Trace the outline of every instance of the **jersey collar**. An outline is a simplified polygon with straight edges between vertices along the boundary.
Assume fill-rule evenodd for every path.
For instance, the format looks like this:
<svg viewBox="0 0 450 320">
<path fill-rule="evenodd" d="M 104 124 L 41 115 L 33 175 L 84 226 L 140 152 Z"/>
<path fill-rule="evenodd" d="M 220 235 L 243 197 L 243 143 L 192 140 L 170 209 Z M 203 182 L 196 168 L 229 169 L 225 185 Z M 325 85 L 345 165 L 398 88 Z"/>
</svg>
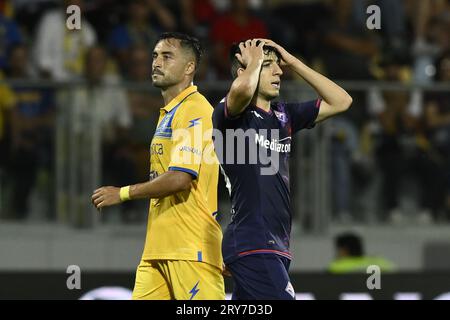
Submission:
<svg viewBox="0 0 450 320">
<path fill-rule="evenodd" d="M 191 85 L 183 91 L 164 107 L 162 108 L 166 111 L 169 112 L 175 107 L 178 105 L 185 99 L 190 95 L 196 92 L 197 92 L 197 86 Z"/>
</svg>

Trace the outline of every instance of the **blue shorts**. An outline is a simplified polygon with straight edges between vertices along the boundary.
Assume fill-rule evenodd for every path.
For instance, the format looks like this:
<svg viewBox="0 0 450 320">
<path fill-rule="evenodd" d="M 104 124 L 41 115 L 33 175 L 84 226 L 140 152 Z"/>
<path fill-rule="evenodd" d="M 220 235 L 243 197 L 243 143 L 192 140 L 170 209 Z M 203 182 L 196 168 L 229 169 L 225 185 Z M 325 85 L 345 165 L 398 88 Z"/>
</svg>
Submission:
<svg viewBox="0 0 450 320">
<path fill-rule="evenodd" d="M 234 288 L 232 296 L 232 300 L 295 300 L 295 292 L 291 284 L 288 272 L 290 263 L 290 259 L 274 254 L 255 254 L 239 258 L 231 263 L 226 265 L 227 269 L 232 275 L 234 283 Z"/>
</svg>

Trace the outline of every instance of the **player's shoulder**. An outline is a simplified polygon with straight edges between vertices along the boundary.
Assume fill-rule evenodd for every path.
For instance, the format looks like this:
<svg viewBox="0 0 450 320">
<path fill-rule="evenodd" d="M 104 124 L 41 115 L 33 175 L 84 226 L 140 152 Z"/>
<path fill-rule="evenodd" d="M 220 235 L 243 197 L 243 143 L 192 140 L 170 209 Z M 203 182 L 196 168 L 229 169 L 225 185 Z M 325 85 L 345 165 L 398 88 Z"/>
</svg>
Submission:
<svg viewBox="0 0 450 320">
<path fill-rule="evenodd" d="M 226 105 L 227 99 L 227 97 L 226 96 L 222 98 L 217 104 L 217 106 L 222 106 Z"/>
<path fill-rule="evenodd" d="M 221 110 L 223 113 L 223 111 L 226 106 L 227 101 L 227 97 L 222 98 L 217 104 L 216 102 L 214 109 L 216 113 L 218 111 L 216 110 Z"/>
<path fill-rule="evenodd" d="M 213 107 L 209 101 L 204 95 L 199 92 L 197 92 L 192 95 L 188 97 L 187 101 L 186 101 L 188 105 L 193 105 L 198 107 L 198 109 L 212 112 L 213 108 Z"/>
<path fill-rule="evenodd" d="M 210 103 L 206 97 L 201 93 L 197 91 L 188 96 L 183 102 L 182 105 L 189 106 L 196 105 L 202 108 L 206 109 L 211 108 L 212 110 L 212 107 Z"/>
<path fill-rule="evenodd" d="M 194 115 L 211 116 L 213 112 L 213 108 L 209 101 L 199 92 L 195 92 L 195 93 L 186 98 L 180 106 L 179 109 L 178 114 L 184 116 Z"/>
<path fill-rule="evenodd" d="M 286 108 L 286 103 L 281 101 L 271 101 L 270 106 L 272 110 L 276 110 L 279 111 Z"/>
</svg>

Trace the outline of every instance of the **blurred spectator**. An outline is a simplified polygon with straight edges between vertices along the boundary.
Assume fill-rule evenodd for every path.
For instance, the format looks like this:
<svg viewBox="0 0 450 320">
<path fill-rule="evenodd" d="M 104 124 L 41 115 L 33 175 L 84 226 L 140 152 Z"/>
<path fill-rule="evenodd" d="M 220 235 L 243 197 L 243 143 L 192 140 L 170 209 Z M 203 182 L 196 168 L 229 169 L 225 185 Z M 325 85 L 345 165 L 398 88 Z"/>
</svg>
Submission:
<svg viewBox="0 0 450 320">
<path fill-rule="evenodd" d="M 127 65 L 127 76 L 129 80 L 141 83 L 145 83 L 149 84 L 151 78 L 152 68 L 151 70 L 152 59 L 147 45 L 134 45 L 130 50 L 130 59 Z"/>
<path fill-rule="evenodd" d="M 380 218 L 384 220 L 388 219 L 394 223 L 404 223 L 405 217 L 400 201 L 403 194 L 402 189 L 406 178 L 413 179 L 407 182 L 413 182 L 419 193 L 419 201 L 418 205 L 422 211 L 418 219 L 422 222 L 430 222 L 431 217 L 428 211 L 431 203 L 427 202 L 429 190 L 424 183 L 427 176 L 423 172 L 424 165 L 420 142 L 421 129 L 419 120 L 422 113 L 420 99 L 420 93 L 416 92 L 410 96 L 408 92 L 396 90 L 387 90 L 383 92 L 373 89 L 370 94 L 369 105 L 370 113 L 377 119 L 372 129 L 375 136 L 375 154 L 381 173 L 381 194 L 382 214 Z M 402 72 L 404 65 L 403 59 L 395 54 L 386 53 L 381 64 L 384 72 L 383 80 L 393 82 L 402 82 Z"/>
<path fill-rule="evenodd" d="M 212 42 L 213 50 L 212 56 L 214 60 L 214 64 L 217 69 L 219 77 L 223 79 L 227 79 L 230 78 L 229 57 L 229 50 L 232 44 L 244 40 L 252 38 L 268 38 L 268 33 L 267 28 L 264 22 L 255 16 L 251 14 L 248 0 L 232 0 L 230 12 L 219 17 L 213 25 L 210 34 L 210 41 Z"/>
<path fill-rule="evenodd" d="M 377 40 L 374 33 L 367 29 L 366 24 L 366 19 L 360 19 L 361 16 L 366 17 L 365 8 L 361 1 L 357 0 L 334 0 L 330 2 L 328 9 L 329 13 L 324 21 L 322 28 L 323 36 L 323 44 L 322 55 L 327 73 L 331 78 L 342 80 L 369 80 L 373 78 L 370 69 L 372 60 L 379 52 Z"/>
<path fill-rule="evenodd" d="M 407 21 L 406 12 L 403 0 L 377 0 L 375 4 L 379 5 L 382 16 L 382 27 L 380 31 L 384 39 L 384 48 L 397 52 L 406 56 L 408 55 L 407 40 Z M 371 3 L 366 1 L 365 4 L 367 8 Z"/>
<path fill-rule="evenodd" d="M 13 18 L 14 14 L 14 8 L 11 0 L 0 0 L 0 15 L 2 15 L 8 18 Z"/>
<path fill-rule="evenodd" d="M 412 1 L 404 1 L 405 9 L 409 14 L 411 20 L 411 24 L 414 28 L 414 39 L 413 47 L 415 52 L 430 49 L 429 46 L 433 44 L 430 42 L 430 36 L 434 36 L 433 35 L 430 29 L 433 20 L 448 21 L 450 17 L 450 3 L 446 0 L 412 0 Z"/>
<path fill-rule="evenodd" d="M 331 0 L 327 2 L 327 12 L 321 21 L 320 57 L 323 63 L 324 73 L 333 79 L 338 80 L 373 80 L 372 67 L 374 61 L 380 52 L 379 41 L 377 33 L 367 28 L 366 23 L 367 16 L 366 11 L 366 1 L 358 0 Z M 367 118 L 366 97 L 366 92 L 353 90 L 349 92 L 353 98 L 354 106 L 348 115 L 353 122 L 359 123 Z"/>
<path fill-rule="evenodd" d="M 4 14 L 5 9 L 0 8 L 0 16 L 0 71 L 5 69 L 7 65 L 8 60 L 8 56 L 10 49 L 14 46 L 22 43 L 23 41 L 18 25 Z"/>
<path fill-rule="evenodd" d="M 61 0 L 35 0 L 31 1 L 27 0 L 12 0 L 14 16 L 15 21 L 18 22 L 25 38 L 27 38 L 27 43 L 32 40 L 32 35 L 33 37 L 38 23 L 43 14 L 48 11 L 56 8 L 61 4 Z"/>
<path fill-rule="evenodd" d="M 363 241 L 359 235 L 349 232 L 347 233 L 343 233 L 336 236 L 334 241 L 335 249 L 335 260 L 328 266 L 328 271 L 335 274 L 354 273 L 366 273 L 368 266 L 378 266 L 382 272 L 390 272 L 394 271 L 394 267 L 393 263 L 381 257 L 367 256 L 365 253 Z"/>
<path fill-rule="evenodd" d="M 160 108 L 163 104 L 161 96 L 157 91 L 153 90 L 150 83 L 151 67 L 151 59 L 147 46 L 138 46 L 131 49 L 130 59 L 128 65 L 128 78 L 135 86 L 129 88 L 128 95 L 133 121 L 133 125 L 130 131 L 130 146 L 132 147 L 135 166 L 139 176 L 138 180 L 143 181 L 148 179 L 148 147 L 159 117 Z"/>
<path fill-rule="evenodd" d="M 435 212 L 445 207 L 447 212 L 447 219 L 450 219 L 450 93 L 448 92 L 437 92 L 428 94 L 426 98 L 425 115 L 425 121 L 427 137 L 429 142 L 429 159 L 431 167 L 428 173 L 430 177 L 430 182 L 426 187 L 431 189 L 431 195 L 434 197 L 429 201 L 435 204 L 433 208 Z M 446 83 L 450 83 L 450 51 L 441 57 L 438 63 L 437 75 L 436 80 Z"/>
<path fill-rule="evenodd" d="M 119 86 L 117 79 L 110 77 L 106 74 L 106 70 L 108 57 L 106 51 L 101 47 L 92 47 L 87 51 L 84 72 L 84 76 L 88 83 L 88 87 L 75 90 L 74 94 L 73 104 L 75 109 L 76 117 L 75 125 L 81 128 L 84 124 L 83 119 L 90 116 L 93 124 L 95 124 L 95 134 L 100 134 L 102 143 L 108 148 L 110 148 L 126 136 L 125 132 L 130 128 L 132 123 L 129 105 L 125 92 Z M 110 163 L 111 158 L 107 157 L 105 161 Z"/>
<path fill-rule="evenodd" d="M 17 26 L 13 21 L 9 19 L 12 15 L 12 8 L 9 1 L 1 1 L 0 4 L 0 81 L 4 80 L 3 79 L 2 69 L 3 71 L 7 65 L 7 55 L 11 47 L 21 42 L 21 36 Z M 2 196 L 3 172 L 7 159 L 7 155 L 9 151 L 9 132 L 10 132 L 8 124 L 9 124 L 10 115 L 10 111 L 13 107 L 15 103 L 15 99 L 14 95 L 8 86 L 4 84 L 0 84 L 0 154 L 2 155 L 0 158 L 0 200 Z"/>
<path fill-rule="evenodd" d="M 412 24 L 414 27 L 414 37 L 412 45 L 412 52 L 415 58 L 414 65 L 414 78 L 417 83 L 430 83 L 435 75 L 435 69 L 433 66 L 433 60 L 443 52 L 450 49 L 450 6 L 447 0 L 415 0 L 415 1 L 406 1 L 407 9 L 410 13 Z"/>
<path fill-rule="evenodd" d="M 111 32 L 127 14 L 127 1 L 107 0 L 90 0 L 85 2 L 84 7 L 84 16 L 91 24 L 96 31 L 98 43 L 107 43 L 109 37 Z"/>
<path fill-rule="evenodd" d="M 23 219 L 27 217 L 31 191 L 35 188 L 38 174 L 42 172 L 46 190 L 51 190 L 49 183 L 53 157 L 53 139 L 54 95 L 52 90 L 27 86 L 15 85 L 12 87 L 17 99 L 16 106 L 12 110 L 11 126 L 12 136 L 11 157 L 8 172 L 11 183 L 11 191 L 12 197 L 11 204 L 14 218 Z M 29 70 L 29 58 L 28 49 L 24 46 L 16 46 L 11 50 L 8 77 L 13 80 L 25 80 L 30 77 Z M 48 213 L 54 210 L 47 210 Z"/>
<path fill-rule="evenodd" d="M 104 48 L 97 46 L 89 49 L 85 55 L 84 78 L 87 82 L 87 86 L 71 90 L 68 99 L 71 104 L 71 119 L 72 133 L 81 144 L 75 148 L 79 149 L 80 164 L 88 160 L 93 165 L 88 168 L 94 171 L 96 152 L 101 152 L 102 157 L 99 164 L 102 169 L 102 181 L 95 181 L 94 177 L 95 173 L 88 174 L 82 179 L 89 179 L 81 183 L 85 188 L 92 190 L 97 187 L 94 183 L 112 185 L 124 185 L 137 179 L 129 145 L 129 131 L 132 125 L 132 120 L 129 103 L 125 92 L 117 78 L 107 74 L 108 55 Z M 89 212 L 89 203 L 86 203 L 86 212 Z M 128 216 L 122 215 L 123 220 Z M 86 167 L 79 169 L 86 171 Z M 131 208 L 134 205 L 126 205 Z"/>
<path fill-rule="evenodd" d="M 354 212 L 362 212 L 362 218 L 368 223 L 373 223 L 378 221 L 378 217 L 379 189 L 379 182 L 377 178 L 379 176 L 377 160 L 375 154 L 376 151 L 374 147 L 375 142 L 374 135 L 375 132 L 379 131 L 379 122 L 369 117 L 364 120 L 358 133 L 359 147 L 353 159 L 352 181 L 354 185 L 354 190 L 357 190 L 358 196 L 353 198 Z"/>
<path fill-rule="evenodd" d="M 352 169 L 358 149 L 358 131 L 354 124 L 345 117 L 340 117 L 330 121 L 331 149 L 330 157 L 331 167 L 331 181 L 333 210 L 335 219 L 340 222 L 345 223 L 352 222 L 353 218 L 352 211 L 353 186 Z"/>
<path fill-rule="evenodd" d="M 82 73 L 84 63 L 83 59 L 88 48 L 96 43 L 96 32 L 89 23 L 82 16 L 81 26 L 81 30 L 69 30 L 66 25 L 66 7 L 62 7 L 48 12 L 43 16 L 39 24 L 35 41 L 34 56 L 35 62 L 39 72 L 45 77 L 49 77 L 58 80 L 66 80 L 80 77 Z M 84 0 L 65 0 L 65 6 L 76 5 L 80 7 L 83 14 Z"/>
<path fill-rule="evenodd" d="M 16 98 L 13 92 L 9 86 L 3 83 L 0 83 L 0 152 L 2 155 L 0 158 L 0 171 L 6 163 L 9 150 L 10 139 L 9 135 L 10 131 L 10 125 L 11 109 L 15 106 Z M 0 81 L 4 80 L 2 73 L 0 73 Z"/>
<path fill-rule="evenodd" d="M 114 55 L 118 58 L 121 68 L 125 73 L 127 64 L 130 54 L 130 50 L 133 46 L 142 45 L 148 47 L 149 52 L 152 52 L 155 43 L 158 37 L 159 30 L 150 22 L 150 16 L 154 15 L 160 24 L 163 30 L 171 30 L 176 27 L 175 20 L 171 13 L 157 0 L 131 0 L 128 7 L 128 19 L 125 23 L 116 27 L 112 32 L 109 39 L 109 46 L 112 50 Z"/>
<path fill-rule="evenodd" d="M 194 81 L 201 82 L 211 83 L 211 81 L 216 81 L 218 77 L 217 72 L 213 66 L 212 63 L 213 57 L 206 51 L 202 57 L 201 63 L 198 67 L 198 71 L 196 73 Z M 223 95 L 223 91 L 222 93 L 218 93 L 217 97 L 220 102 L 221 98 L 220 95 Z M 217 95 L 217 91 L 215 94 Z M 214 97 L 210 97 L 211 99 Z"/>
<path fill-rule="evenodd" d="M 182 9 L 181 20 L 182 18 L 182 26 L 185 32 L 190 33 L 201 39 L 206 39 L 210 28 L 216 18 L 218 14 L 214 5 L 210 0 L 180 0 L 180 6 Z"/>
<path fill-rule="evenodd" d="M 321 38 L 320 34 L 321 30 L 320 26 L 326 16 L 326 12 L 325 1 L 321 0 L 269 0 L 268 3 L 270 10 L 267 15 L 267 22 L 271 34 L 275 35 L 288 51 L 293 51 L 300 55 L 305 59 L 311 62 L 318 57 L 321 47 L 320 42 Z"/>
</svg>

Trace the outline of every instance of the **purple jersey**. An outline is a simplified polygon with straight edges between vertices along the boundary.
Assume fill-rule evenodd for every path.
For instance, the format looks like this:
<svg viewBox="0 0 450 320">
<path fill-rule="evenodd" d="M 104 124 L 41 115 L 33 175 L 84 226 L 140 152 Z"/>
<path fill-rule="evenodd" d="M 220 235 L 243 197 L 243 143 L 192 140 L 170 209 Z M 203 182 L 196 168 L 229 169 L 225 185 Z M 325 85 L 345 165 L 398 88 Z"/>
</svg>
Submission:
<svg viewBox="0 0 450 320">
<path fill-rule="evenodd" d="M 240 257 L 252 254 L 273 253 L 281 255 L 290 259 L 291 255 L 289 251 L 291 224 L 290 190 L 289 183 L 289 162 L 292 135 L 304 128 L 313 128 L 318 115 L 321 101 L 317 100 L 304 103 L 287 103 L 275 102 L 271 104 L 271 110 L 267 112 L 255 106 L 250 106 L 240 115 L 234 118 L 227 116 L 226 98 L 216 106 L 213 115 L 213 127 L 221 133 L 221 141 L 215 136 L 215 147 L 224 173 L 230 186 L 232 210 L 231 221 L 224 234 L 222 249 L 225 262 L 229 263 Z M 238 131 L 246 134 L 245 139 L 236 138 Z M 252 151 L 257 148 L 256 158 Z M 229 134 L 234 132 L 236 136 Z"/>
</svg>

